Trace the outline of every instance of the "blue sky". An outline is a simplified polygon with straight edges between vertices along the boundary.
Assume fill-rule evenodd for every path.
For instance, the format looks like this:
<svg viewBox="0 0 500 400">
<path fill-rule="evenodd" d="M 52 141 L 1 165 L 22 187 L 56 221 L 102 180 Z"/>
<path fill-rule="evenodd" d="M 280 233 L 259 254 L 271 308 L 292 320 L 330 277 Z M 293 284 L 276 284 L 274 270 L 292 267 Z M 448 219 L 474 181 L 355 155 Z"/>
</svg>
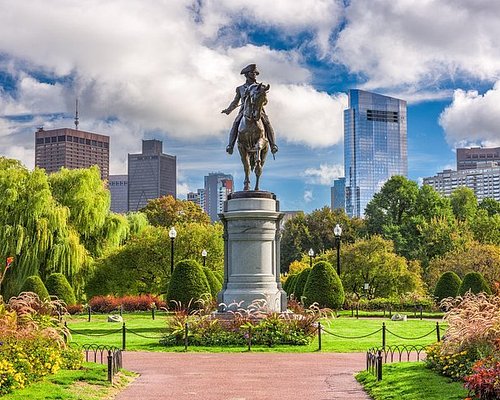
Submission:
<svg viewBox="0 0 500 400">
<path fill-rule="evenodd" d="M 500 23 L 500 2 L 493 0 L 429 0 L 425 1 L 345 0 L 284 0 L 247 2 L 240 0 L 170 0 L 147 2 L 139 0 L 89 1 L 63 0 L 35 0 L 28 2 L 0 1 L 0 154 L 19 159 L 31 169 L 34 163 L 34 131 L 41 125 L 47 129 L 73 126 L 74 103 L 77 96 L 80 103 L 80 129 L 111 135 L 111 174 L 125 173 L 127 153 L 139 152 L 142 138 L 163 139 L 165 152 L 178 156 L 178 190 L 180 197 L 203 186 L 203 175 L 216 171 L 233 174 L 237 190 L 242 188 L 242 169 L 238 155 L 228 156 L 224 150 L 235 112 L 229 116 L 219 113 L 233 98 L 235 87 L 244 81 L 238 72 L 247 64 L 256 62 L 260 70 L 259 80 L 271 84 L 267 112 L 276 132 L 279 150 L 274 161 L 271 157 L 266 162 L 261 187 L 276 193 L 284 210 L 312 210 L 330 204 L 330 189 L 333 179 L 343 175 L 343 111 L 347 104 L 346 92 L 351 88 L 359 88 L 408 100 L 408 141 L 409 177 L 417 181 L 455 164 L 455 147 L 470 145 L 500 146 Z"/>
</svg>

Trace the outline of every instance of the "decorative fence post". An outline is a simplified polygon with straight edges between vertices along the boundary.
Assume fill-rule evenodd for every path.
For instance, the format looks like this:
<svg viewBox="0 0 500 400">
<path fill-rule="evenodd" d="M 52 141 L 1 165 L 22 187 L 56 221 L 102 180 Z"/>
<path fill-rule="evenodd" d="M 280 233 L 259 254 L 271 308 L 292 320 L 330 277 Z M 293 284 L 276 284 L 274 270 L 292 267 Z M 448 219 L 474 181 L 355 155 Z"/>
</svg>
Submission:
<svg viewBox="0 0 500 400">
<path fill-rule="evenodd" d="M 356 319 L 360 318 L 359 317 L 359 304 L 356 304 Z"/>
<path fill-rule="evenodd" d="M 107 366 L 108 376 L 108 380 L 112 385 L 113 383 L 113 356 L 111 350 L 108 350 L 107 362 L 108 362 Z"/>
<path fill-rule="evenodd" d="M 88 304 L 88 322 L 91 322 L 91 306 L 92 305 Z"/>
<path fill-rule="evenodd" d="M 151 308 L 152 318 L 152 320 L 155 320 L 155 308 L 157 308 L 153 305 Z"/>
<path fill-rule="evenodd" d="M 318 335 L 318 351 L 321 351 L 322 347 L 322 340 L 321 331 L 322 329 L 321 324 L 318 320 L 318 327 L 317 325 Z"/>
<path fill-rule="evenodd" d="M 378 381 L 382 380 L 382 359 L 381 350 L 379 350 L 378 353 L 376 363 L 377 361 L 377 379 Z"/>
<path fill-rule="evenodd" d="M 185 329 L 184 344 L 185 349 L 183 350 L 187 351 L 188 347 L 188 324 L 186 321 L 185 325 Z"/>
<path fill-rule="evenodd" d="M 439 343 L 441 339 L 440 334 L 440 329 L 439 322 L 436 322 L 436 328 L 437 340 Z"/>
<path fill-rule="evenodd" d="M 248 327 L 248 331 L 247 336 L 248 334 L 247 343 L 249 353 L 251 351 L 252 337 L 252 327 L 250 324 Z"/>
<path fill-rule="evenodd" d="M 420 305 L 420 320 L 424 319 L 423 318 L 423 307 L 424 306 Z"/>
<path fill-rule="evenodd" d="M 385 348 L 386 344 L 386 327 L 385 322 L 383 322 L 382 327 L 382 347 Z"/>
<path fill-rule="evenodd" d="M 126 328 L 125 321 L 122 326 L 122 350 L 125 351 L 126 349 Z"/>
</svg>

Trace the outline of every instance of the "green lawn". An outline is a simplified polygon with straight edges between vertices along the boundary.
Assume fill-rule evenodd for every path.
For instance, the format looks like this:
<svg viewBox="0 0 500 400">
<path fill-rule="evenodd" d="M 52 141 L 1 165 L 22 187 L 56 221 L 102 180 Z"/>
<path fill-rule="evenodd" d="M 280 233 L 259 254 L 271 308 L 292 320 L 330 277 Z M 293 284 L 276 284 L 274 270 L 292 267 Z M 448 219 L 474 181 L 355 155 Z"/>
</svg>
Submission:
<svg viewBox="0 0 500 400">
<path fill-rule="evenodd" d="M 358 374 L 355 378 L 359 381 L 374 400 L 397 400 L 401 399 L 410 400 L 461 400 L 467 397 L 468 391 L 464 388 L 462 383 L 452 381 L 448 378 L 439 375 L 431 370 L 426 368 L 424 363 L 420 362 L 405 362 L 407 363 L 387 364 L 383 365 L 383 379 L 377 382 L 375 377 L 371 374 L 365 371 Z"/>
<path fill-rule="evenodd" d="M 48 376 L 42 380 L 32 384 L 24 389 L 14 391 L 13 393 L 2 396 L 2 400 L 49 400 L 53 399 L 76 400 L 97 400 L 105 398 L 109 398 L 115 394 L 131 380 L 131 373 L 121 373 L 116 377 L 115 382 L 112 386 L 107 380 L 107 366 L 105 365 L 90 363 L 85 363 L 83 369 L 74 371 L 66 370 L 60 370 L 57 374 Z"/>
<path fill-rule="evenodd" d="M 387 326 L 386 345 L 418 344 L 425 345 L 436 342 L 436 332 L 420 339 L 413 339 L 431 332 L 436 326 L 436 320 L 419 320 L 412 319 L 405 322 L 398 322 L 380 318 L 359 319 L 347 317 L 338 318 L 322 321 L 324 328 L 335 335 L 344 336 L 348 338 L 340 338 L 324 332 L 322 336 L 322 351 L 337 352 L 365 352 L 368 348 L 382 345 L 382 331 L 364 338 L 357 337 L 370 334 L 381 329 L 383 321 Z M 183 351 L 184 347 L 164 347 L 157 342 L 166 325 L 167 314 L 157 315 L 153 322 L 150 313 L 125 313 L 123 317 L 127 328 L 126 339 L 126 350 L 168 351 Z M 86 344 L 90 343 L 116 346 L 121 348 L 122 342 L 121 323 L 106 323 L 107 315 L 92 316 L 92 321 L 88 323 L 87 318 L 84 314 L 84 316 L 68 317 L 67 322 L 68 327 L 75 332 L 72 336 L 72 341 L 77 344 Z M 251 347 L 255 351 L 306 352 L 316 351 L 318 347 L 318 342 L 316 337 L 309 346 L 282 346 L 270 348 L 262 346 Z M 190 347 L 189 351 L 230 352 L 246 351 L 246 347 Z M 411 339 L 405 340 L 396 337 L 391 333 Z M 444 324 L 441 328 L 441 335 L 444 335 Z"/>
</svg>

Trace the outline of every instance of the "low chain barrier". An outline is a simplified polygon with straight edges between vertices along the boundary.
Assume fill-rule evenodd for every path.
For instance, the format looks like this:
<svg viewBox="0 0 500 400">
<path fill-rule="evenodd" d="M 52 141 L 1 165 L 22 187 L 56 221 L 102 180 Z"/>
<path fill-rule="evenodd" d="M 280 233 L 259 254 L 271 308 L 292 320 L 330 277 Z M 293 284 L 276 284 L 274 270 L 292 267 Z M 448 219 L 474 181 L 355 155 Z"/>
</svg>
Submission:
<svg viewBox="0 0 500 400">
<path fill-rule="evenodd" d="M 87 344 L 81 346 L 83 351 L 85 351 L 85 358 L 87 362 L 91 362 L 103 364 L 107 361 L 107 371 L 108 381 L 113 384 L 114 377 L 119 371 L 122 367 L 122 353 L 121 349 L 113 346 L 109 346 L 93 344 Z"/>
<path fill-rule="evenodd" d="M 386 347 L 387 334 L 390 334 L 398 338 L 405 340 L 417 340 L 431 335 L 436 331 L 436 338 L 438 342 L 441 340 L 440 333 L 440 329 L 439 322 L 436 322 L 436 327 L 429 332 L 423 335 L 416 337 L 407 337 L 396 334 L 390 331 L 386 326 L 384 321 L 381 328 L 368 334 L 356 336 L 346 336 L 337 334 L 323 327 L 318 323 L 319 350 L 321 350 L 321 331 L 322 331 L 332 336 L 343 339 L 360 339 L 375 335 L 376 334 L 382 332 L 382 348 Z"/>
<path fill-rule="evenodd" d="M 369 349 L 366 354 L 366 370 L 374 375 L 378 381 L 382 380 L 383 374 L 383 363 L 394 362 L 401 362 L 420 361 L 425 351 L 425 346 L 421 345 L 398 345 L 394 346 L 389 346 L 378 348 L 377 347 Z"/>
<path fill-rule="evenodd" d="M 317 333 L 318 339 L 318 351 L 321 351 L 322 347 L 322 332 L 341 339 L 354 340 L 365 338 L 375 335 L 382 332 L 382 348 L 386 348 L 386 338 L 388 333 L 400 339 L 407 340 L 417 340 L 431 335 L 436 331 L 436 338 L 439 343 L 440 339 L 440 329 L 439 322 L 436 322 L 436 327 L 429 332 L 423 335 L 415 337 L 407 337 L 394 333 L 386 327 L 385 322 L 382 323 L 382 327 L 374 331 L 367 334 L 355 336 L 348 336 L 337 334 L 322 326 L 320 322 L 318 322 L 316 328 L 308 335 L 311 336 Z M 69 328 L 65 321 L 65 325 L 69 332 L 75 335 L 80 335 L 90 337 L 99 337 L 111 335 L 121 332 L 122 334 L 122 351 L 126 351 L 126 346 L 127 332 L 136 336 L 147 339 L 159 340 L 165 337 L 164 335 L 156 336 L 151 336 L 140 333 L 131 329 L 127 328 L 125 322 L 119 329 L 104 333 L 86 333 Z M 186 351 L 189 344 L 189 327 L 188 323 L 185 323 L 184 330 L 184 345 Z M 252 326 L 249 326 L 246 335 L 248 351 L 250 351 L 252 346 Z"/>
</svg>

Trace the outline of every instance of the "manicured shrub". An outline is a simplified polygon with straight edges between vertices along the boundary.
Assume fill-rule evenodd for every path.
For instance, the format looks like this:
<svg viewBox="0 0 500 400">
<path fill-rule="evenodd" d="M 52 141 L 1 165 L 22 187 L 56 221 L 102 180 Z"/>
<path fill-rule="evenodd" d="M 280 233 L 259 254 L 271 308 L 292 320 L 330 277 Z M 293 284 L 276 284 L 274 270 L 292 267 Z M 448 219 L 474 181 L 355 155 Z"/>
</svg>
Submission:
<svg viewBox="0 0 500 400">
<path fill-rule="evenodd" d="M 296 282 L 298 277 L 298 274 L 292 274 L 294 275 L 289 275 L 285 283 L 285 285 L 284 289 L 288 295 L 289 296 L 290 296 L 294 293 L 295 287 Z"/>
<path fill-rule="evenodd" d="M 115 299 L 119 306 L 121 305 L 125 311 L 146 311 L 151 310 L 153 304 L 157 309 L 166 307 L 166 303 L 156 296 L 149 294 L 143 294 L 136 296 L 124 296 L 120 298 Z"/>
<path fill-rule="evenodd" d="M 213 271 L 213 273 L 214 275 L 221 284 L 222 286 L 224 278 L 223 276 L 223 273 L 219 271 Z"/>
<path fill-rule="evenodd" d="M 170 282 L 168 290 L 167 299 L 168 306 L 170 307 L 174 306 L 174 302 L 180 303 L 182 307 L 191 309 L 200 307 L 201 305 L 196 301 L 206 299 L 206 295 L 210 295 L 210 287 L 202 266 L 194 260 L 182 260 L 176 264 Z"/>
<path fill-rule="evenodd" d="M 304 304 L 307 308 L 314 303 L 317 303 L 320 308 L 325 308 L 338 309 L 343 305 L 345 297 L 342 283 L 335 270 L 329 262 L 321 261 L 314 265 L 309 274 L 303 293 L 304 300 Z"/>
<path fill-rule="evenodd" d="M 32 292 L 37 294 L 40 299 L 45 300 L 49 299 L 49 293 L 47 289 L 39 276 L 29 276 L 25 281 L 20 292 Z"/>
<path fill-rule="evenodd" d="M 222 288 L 222 284 L 217 278 L 212 270 L 205 266 L 204 270 L 208 283 L 209 283 L 210 291 L 212 298 L 213 299 L 217 299 L 217 295 Z"/>
<path fill-rule="evenodd" d="M 120 303 L 118 299 L 113 296 L 107 295 L 109 296 L 95 296 L 90 299 L 89 304 L 91 308 L 92 312 L 109 313 L 116 310 L 120 307 Z"/>
<path fill-rule="evenodd" d="M 70 306 L 66 306 L 66 309 L 69 314 L 72 315 L 83 313 L 84 309 L 84 306 L 81 304 L 77 304 Z"/>
<path fill-rule="evenodd" d="M 294 290 L 294 295 L 297 300 L 300 301 L 303 294 L 304 288 L 308 278 L 311 268 L 306 268 L 299 273 L 297 279 L 296 277 L 296 282 Z"/>
<path fill-rule="evenodd" d="M 48 291 L 51 296 L 57 296 L 58 298 L 66 303 L 66 305 L 72 305 L 76 304 L 76 300 L 74 292 L 66 277 L 60 273 L 52 273 L 47 279 L 45 283 Z"/>
<path fill-rule="evenodd" d="M 457 297 L 459 289 L 462 282 L 460 278 L 454 271 L 449 271 L 442 274 L 437 283 L 435 288 L 434 295 L 438 303 L 444 298 L 453 297 Z"/>
<path fill-rule="evenodd" d="M 491 295 L 491 290 L 482 274 L 478 272 L 471 272 L 466 274 L 459 289 L 459 295 L 463 296 L 467 292 L 470 290 L 472 293 L 477 294 L 483 292 Z"/>
</svg>

